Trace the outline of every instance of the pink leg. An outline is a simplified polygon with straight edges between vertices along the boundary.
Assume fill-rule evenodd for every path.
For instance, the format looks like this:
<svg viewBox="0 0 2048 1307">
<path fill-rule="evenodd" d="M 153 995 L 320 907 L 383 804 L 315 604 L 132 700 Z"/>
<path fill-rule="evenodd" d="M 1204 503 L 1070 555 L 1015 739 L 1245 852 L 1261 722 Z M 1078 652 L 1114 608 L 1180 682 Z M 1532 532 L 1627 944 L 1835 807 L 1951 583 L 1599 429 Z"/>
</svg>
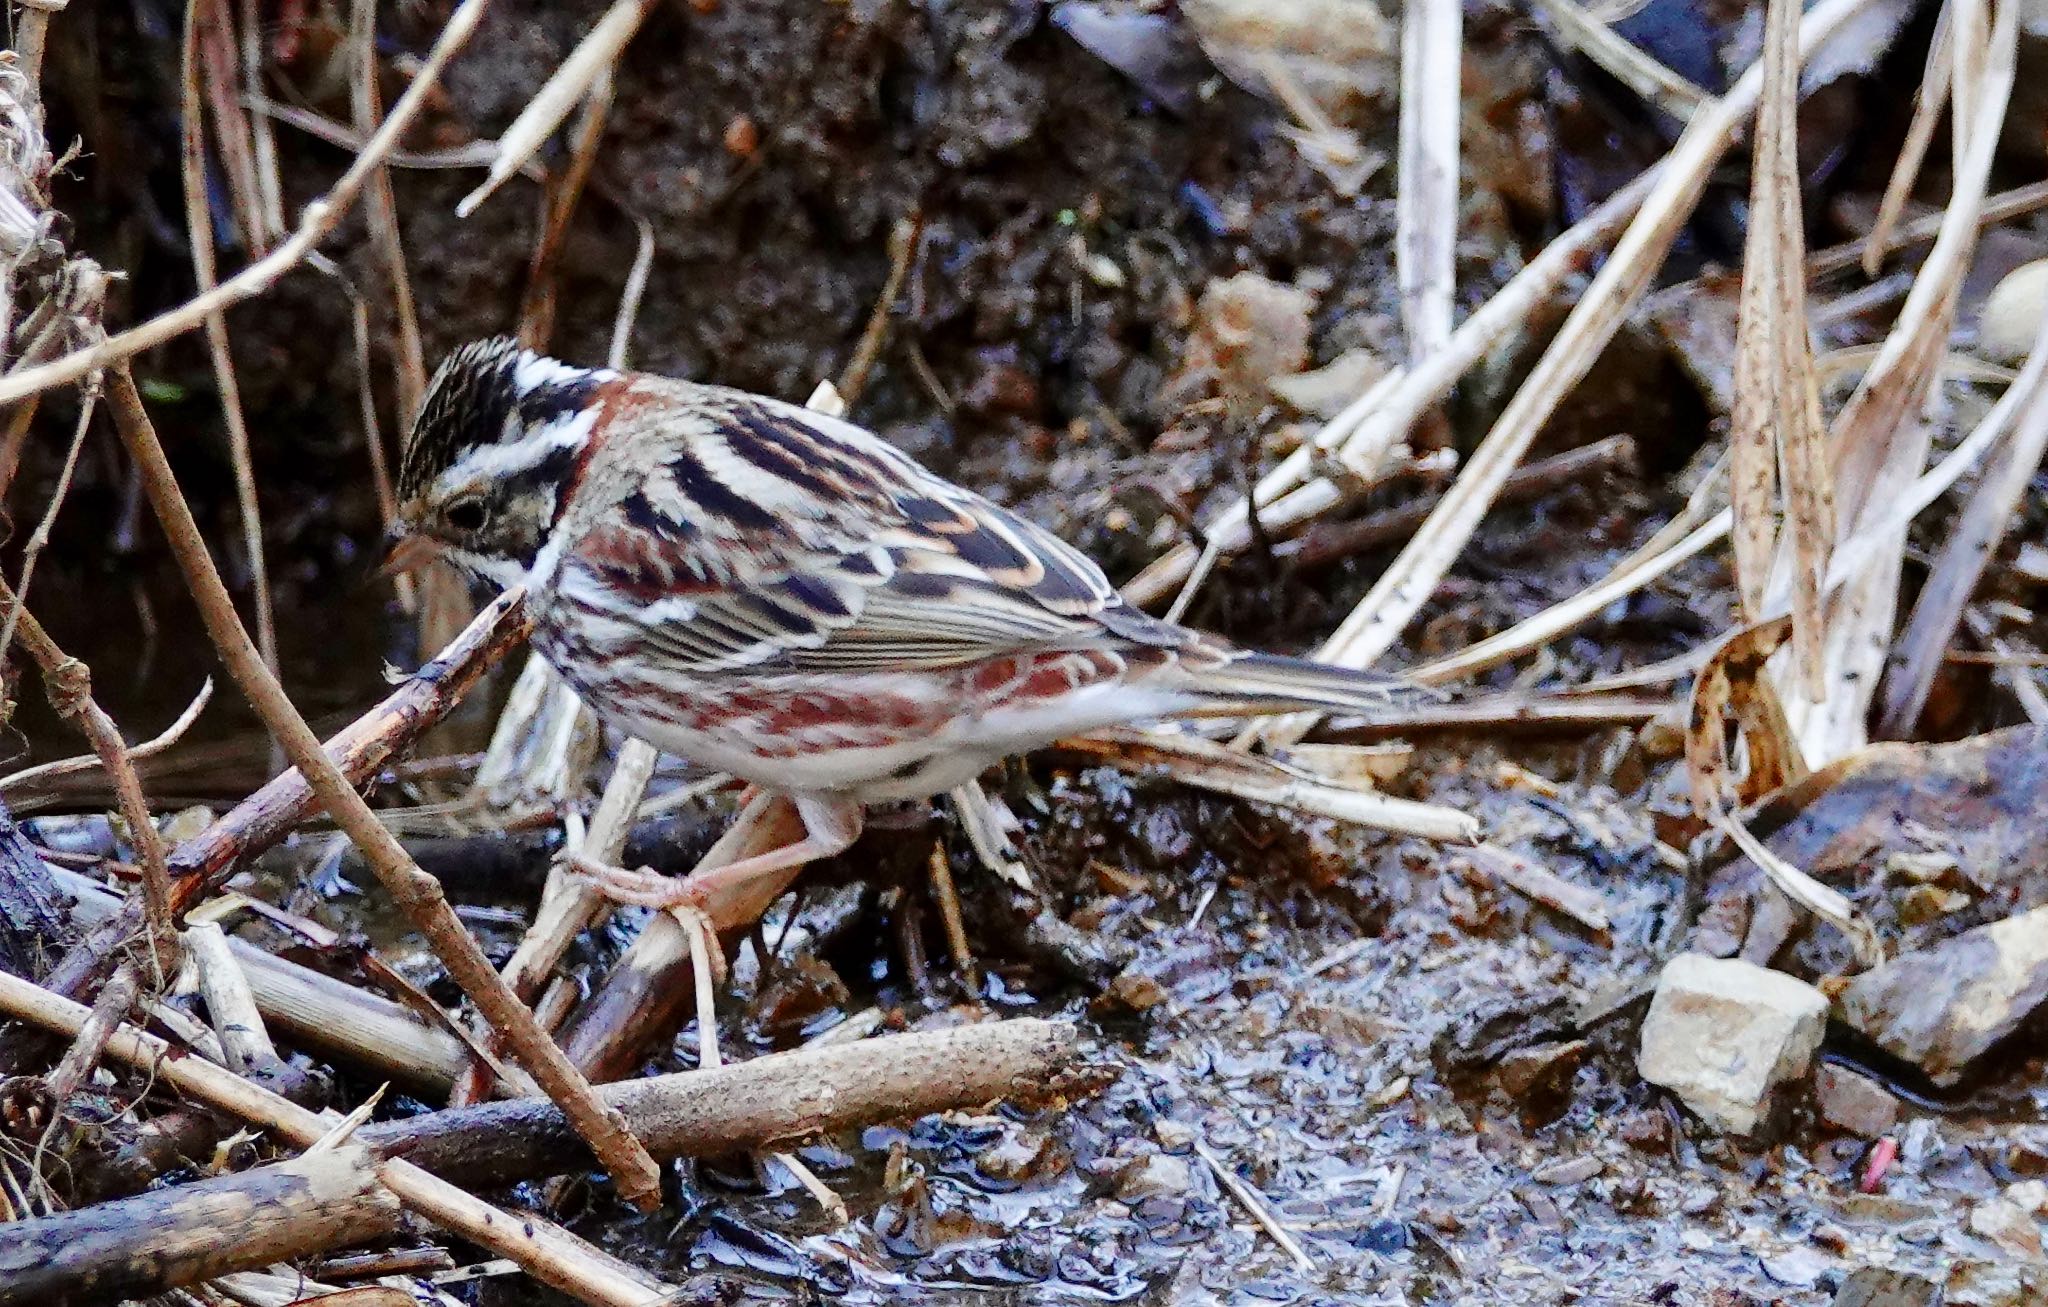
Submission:
<svg viewBox="0 0 2048 1307">
<path fill-rule="evenodd" d="M 767 908 L 803 865 L 841 852 L 855 841 L 863 828 L 863 808 L 856 800 L 798 794 L 790 798 L 804 824 L 805 838 L 779 848 L 715 867 L 703 868 L 680 879 L 643 869 L 629 870 L 572 858 L 571 865 L 578 874 L 614 900 L 664 910 L 686 909 L 702 914 L 720 929 L 740 925 Z"/>
</svg>

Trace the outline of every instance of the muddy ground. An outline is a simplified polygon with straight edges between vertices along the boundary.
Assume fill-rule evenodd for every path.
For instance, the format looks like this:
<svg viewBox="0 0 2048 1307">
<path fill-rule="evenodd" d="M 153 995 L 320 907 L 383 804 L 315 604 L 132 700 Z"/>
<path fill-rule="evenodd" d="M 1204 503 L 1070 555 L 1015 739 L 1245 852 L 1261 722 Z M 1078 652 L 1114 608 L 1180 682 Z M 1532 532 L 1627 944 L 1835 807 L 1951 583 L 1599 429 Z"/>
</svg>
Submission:
<svg viewBox="0 0 2048 1307">
<path fill-rule="evenodd" d="M 874 1005 L 901 1026 L 974 1019 L 973 1009 L 1069 1013 L 1091 1023 L 1112 1084 L 1071 1111 L 936 1119 L 821 1142 L 801 1154 L 850 1203 L 854 1223 L 832 1231 L 799 1188 L 735 1162 L 685 1168 L 663 1213 L 633 1219 L 597 1186 L 517 1195 L 560 1204 L 582 1232 L 675 1276 L 721 1275 L 750 1297 L 932 1303 L 1827 1303 L 1858 1266 L 1925 1270 L 1961 1304 L 2038 1301 L 2040 1269 L 1966 1220 L 2005 1185 L 2048 1173 L 2048 1077 L 2023 1041 L 1949 1092 L 1830 1044 L 1890 1087 L 1901 1155 L 1875 1194 L 1858 1191 L 1872 1141 L 1821 1119 L 1804 1091 L 1759 1142 L 1721 1139 L 1635 1074 L 1636 1032 L 1657 966 L 1689 938 L 1707 877 L 1655 855 L 1688 840 L 1682 770 L 1668 741 L 1621 728 L 1580 736 L 1432 736 L 1391 782 L 1400 793 L 1468 808 L 1504 842 L 1606 898 L 1614 924 L 1596 933 L 1516 895 L 1440 847 L 1299 818 L 1049 756 L 1009 774 L 1023 853 L 1064 931 L 1047 931 L 946 833 L 985 980 L 970 994 L 922 897 L 923 834 L 877 833 L 822 873 L 827 941 L 784 977 L 738 989 L 723 1017 L 728 1041 L 781 1048 Z M 924 230 L 877 366 L 852 415 L 942 471 L 1046 521 L 1127 577 L 1312 420 L 1275 405 L 1247 418 L 1171 399 L 1203 290 L 1242 270 L 1312 291 L 1311 365 L 1363 348 L 1398 357 L 1389 166 L 1348 199 L 1282 134 L 1279 111 L 1198 61 L 1178 112 L 1112 70 L 1029 3 L 706 3 L 659 6 L 621 63 L 609 134 L 561 261 L 554 351 L 601 362 L 640 216 L 653 226 L 657 256 L 631 348 L 636 366 L 800 399 L 849 360 L 888 273 L 891 227 L 916 211 Z M 381 693 L 383 660 L 411 663 L 410 629 L 367 572 L 378 529 L 357 413 L 345 300 L 329 278 L 303 271 L 231 317 L 291 689 L 317 721 L 339 722 Z M 1540 454 L 1620 432 L 1636 438 L 1640 467 L 1496 512 L 1392 661 L 1454 649 L 1585 586 L 1677 510 L 1694 456 L 1720 438 L 1714 405 L 1649 321 L 1628 328 L 1541 439 Z M 1466 171 L 1458 298 L 1476 305 L 1550 235 L 1659 152 L 1669 133 L 1510 6 L 1468 5 Z M 60 194 L 82 249 L 131 272 L 117 313 L 130 321 L 190 295 L 177 189 L 176 11 L 145 0 L 55 27 L 53 140 L 79 133 L 91 151 Z M 171 718 L 212 662 L 109 434 L 95 435 L 36 589 L 52 632 L 93 664 L 106 705 L 138 735 Z M 466 222 L 453 213 L 477 172 L 401 169 L 393 177 L 428 356 L 516 322 L 539 218 L 535 189 L 517 181 Z M 594 18 L 598 7 L 499 1 L 412 149 L 495 137 Z M 1269 648 L 1302 649 L 1330 630 L 1392 556 L 1373 550 L 1309 573 L 1255 549 L 1208 587 L 1190 620 Z M 1722 564 L 1697 562 L 1573 634 L 1535 675 L 1552 686 L 1682 653 L 1730 624 Z M 1927 41 L 1924 15 L 1880 66 L 1817 97 L 1808 112 L 1855 124 L 1812 169 L 1818 236 L 1841 237 L 1828 201 L 1880 188 Z M 224 559 L 237 541 L 211 370 L 196 338 L 145 356 L 141 372 Z M 252 718 L 225 693 L 183 752 L 152 774 L 159 797 L 232 801 L 268 770 Z M 345 864 L 305 879 L 306 846 L 277 854 L 265 890 L 424 965 Z M 1469 449 L 1564 306 L 1459 389 L 1445 434 Z M 1666 279 L 1675 281 L 1739 249 L 1739 188 L 1690 231 Z M 287 189 L 303 203 L 345 163 L 344 152 L 281 127 Z M 319 10 L 281 75 L 309 106 L 347 116 L 321 66 Z M 1298 1266 L 1227 1192 L 1203 1152 L 1265 1195 L 1309 1258 Z M 389 69 L 440 29 L 442 4 L 394 8 L 378 30 Z M 2018 720 L 1978 679 L 1937 727 L 1948 735 Z M 11 743 L 33 758 L 72 748 L 37 703 L 21 704 Z M 33 446 L 14 505 L 42 503 L 55 474 L 54 440 Z M 395 429 L 387 314 L 373 289 L 384 439 Z M 349 277 L 379 285 L 358 221 L 330 245 Z M 533 884 L 457 885 L 458 897 L 521 910 Z M 518 1278 L 465 1289 L 487 1304 L 542 1300 Z M 1393 113 L 1361 108 L 1360 135 L 1392 156 Z M 482 911 L 474 919 L 502 954 L 518 932 Z M 1667 58 L 1693 21 L 1664 15 Z M 589 967 L 618 947 L 612 934 L 578 956 Z"/>
</svg>

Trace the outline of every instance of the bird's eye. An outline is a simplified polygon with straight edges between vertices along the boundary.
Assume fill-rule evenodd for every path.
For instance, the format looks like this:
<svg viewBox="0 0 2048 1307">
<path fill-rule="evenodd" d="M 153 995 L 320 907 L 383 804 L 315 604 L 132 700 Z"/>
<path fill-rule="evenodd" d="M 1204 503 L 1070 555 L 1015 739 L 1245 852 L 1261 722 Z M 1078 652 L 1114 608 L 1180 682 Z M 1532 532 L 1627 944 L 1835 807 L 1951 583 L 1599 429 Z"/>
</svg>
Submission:
<svg viewBox="0 0 2048 1307">
<path fill-rule="evenodd" d="M 487 521 L 488 513 L 482 499 L 470 498 L 457 501 L 446 509 L 444 514 L 447 524 L 455 530 L 467 533 L 481 530 Z"/>
</svg>

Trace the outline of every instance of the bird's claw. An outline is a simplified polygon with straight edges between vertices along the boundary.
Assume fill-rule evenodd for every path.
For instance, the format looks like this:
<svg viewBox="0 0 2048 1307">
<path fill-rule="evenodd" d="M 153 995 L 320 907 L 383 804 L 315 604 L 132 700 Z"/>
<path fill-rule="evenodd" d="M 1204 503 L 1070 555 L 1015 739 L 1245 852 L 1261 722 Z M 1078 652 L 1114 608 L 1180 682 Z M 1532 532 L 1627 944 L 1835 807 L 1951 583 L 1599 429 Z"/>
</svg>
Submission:
<svg viewBox="0 0 2048 1307">
<path fill-rule="evenodd" d="M 669 913 L 687 930 L 705 942 L 714 977 L 722 980 L 728 971 L 723 949 L 719 942 L 717 926 L 702 902 L 701 890 L 688 879 L 666 875 L 646 868 L 628 869 L 572 853 L 564 856 L 564 865 L 571 877 L 612 901 Z"/>
</svg>

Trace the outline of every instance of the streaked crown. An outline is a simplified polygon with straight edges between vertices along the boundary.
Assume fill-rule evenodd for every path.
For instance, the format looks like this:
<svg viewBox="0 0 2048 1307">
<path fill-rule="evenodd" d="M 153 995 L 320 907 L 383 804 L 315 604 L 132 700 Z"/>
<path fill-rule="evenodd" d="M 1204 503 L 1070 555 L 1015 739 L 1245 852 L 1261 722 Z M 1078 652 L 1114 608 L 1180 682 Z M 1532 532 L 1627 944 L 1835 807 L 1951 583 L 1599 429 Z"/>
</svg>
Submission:
<svg viewBox="0 0 2048 1307">
<path fill-rule="evenodd" d="M 405 445 L 400 468 L 398 495 L 402 503 L 426 491 L 440 474 L 472 450 L 487 446 L 513 444 L 555 421 L 587 409 L 600 386 L 617 375 L 609 370 L 576 368 L 522 348 L 512 338 L 501 337 L 464 344 L 448 356 L 432 378 Z"/>
</svg>

